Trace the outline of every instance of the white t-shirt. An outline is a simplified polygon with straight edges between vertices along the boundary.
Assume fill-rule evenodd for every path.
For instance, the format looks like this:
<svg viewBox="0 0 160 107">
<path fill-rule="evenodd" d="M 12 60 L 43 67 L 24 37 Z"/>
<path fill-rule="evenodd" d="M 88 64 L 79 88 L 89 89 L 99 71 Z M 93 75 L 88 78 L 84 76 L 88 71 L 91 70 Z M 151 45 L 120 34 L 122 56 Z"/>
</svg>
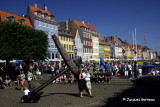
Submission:
<svg viewBox="0 0 160 107">
<path fill-rule="evenodd" d="M 25 90 L 24 91 L 24 95 L 28 95 L 29 92 L 31 92 L 27 89 Z"/>
<path fill-rule="evenodd" d="M 90 77 L 91 77 L 89 73 L 82 73 L 82 74 L 85 79 L 85 81 L 90 81 Z"/>
<path fill-rule="evenodd" d="M 129 70 L 132 70 L 132 66 L 130 65 L 128 65 Z"/>
</svg>

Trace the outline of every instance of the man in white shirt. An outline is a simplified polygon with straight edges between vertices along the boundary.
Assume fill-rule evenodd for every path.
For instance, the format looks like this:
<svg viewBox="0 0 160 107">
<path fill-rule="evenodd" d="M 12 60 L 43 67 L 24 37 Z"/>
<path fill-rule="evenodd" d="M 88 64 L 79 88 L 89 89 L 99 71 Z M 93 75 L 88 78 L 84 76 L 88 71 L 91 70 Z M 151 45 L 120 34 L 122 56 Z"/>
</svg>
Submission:
<svg viewBox="0 0 160 107">
<path fill-rule="evenodd" d="M 90 79 L 91 75 L 87 72 L 87 68 L 84 68 L 84 73 L 82 73 L 83 77 L 84 77 L 86 82 L 86 86 L 90 95 L 90 97 L 94 97 L 92 96 L 91 85 Z"/>
</svg>

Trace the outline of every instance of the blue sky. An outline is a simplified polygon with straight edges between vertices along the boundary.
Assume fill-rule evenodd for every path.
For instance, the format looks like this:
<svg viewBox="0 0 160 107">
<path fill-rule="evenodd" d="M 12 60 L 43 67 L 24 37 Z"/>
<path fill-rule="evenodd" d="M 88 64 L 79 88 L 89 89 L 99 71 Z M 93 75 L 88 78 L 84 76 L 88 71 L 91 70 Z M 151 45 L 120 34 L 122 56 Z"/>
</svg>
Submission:
<svg viewBox="0 0 160 107">
<path fill-rule="evenodd" d="M 144 35 L 146 38 L 146 42 L 148 47 L 152 49 L 156 50 L 156 47 L 159 47 L 158 50 L 160 51 L 160 19 L 160 0 L 11 0 L 13 1 L 7 0 L 3 0 L 0 4 L 0 10 L 7 11 L 7 12 L 15 14 L 20 15 L 26 14 L 28 4 L 33 5 L 37 2 L 38 8 L 43 8 L 44 2 L 47 6 L 49 12 L 50 11 L 55 17 L 58 22 L 60 22 L 70 19 L 68 18 L 75 19 L 75 20 L 88 22 L 99 32 L 100 32 L 101 37 L 103 37 L 107 35 L 111 36 L 112 35 L 116 35 L 122 39 L 122 40 L 126 40 L 132 43 L 132 31 L 133 33 L 136 26 L 138 44 L 142 45 L 146 44 L 144 42 Z"/>
</svg>

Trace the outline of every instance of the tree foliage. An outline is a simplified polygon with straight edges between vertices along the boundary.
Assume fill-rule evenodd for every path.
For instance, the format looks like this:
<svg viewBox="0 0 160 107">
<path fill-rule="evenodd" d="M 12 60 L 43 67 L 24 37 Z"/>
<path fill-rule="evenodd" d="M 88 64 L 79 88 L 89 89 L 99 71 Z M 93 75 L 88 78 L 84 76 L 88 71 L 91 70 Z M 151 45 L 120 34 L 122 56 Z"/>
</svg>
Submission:
<svg viewBox="0 0 160 107">
<path fill-rule="evenodd" d="M 43 60 L 46 58 L 48 45 L 48 39 L 46 34 L 45 33 L 45 32 L 37 30 L 34 29 L 25 25 L 20 24 L 16 22 L 2 21 L 4 22 L 0 22 L 0 59 L 10 59 L 8 60 L 15 59 L 28 60 L 32 59 L 36 61 L 39 60 Z"/>
</svg>

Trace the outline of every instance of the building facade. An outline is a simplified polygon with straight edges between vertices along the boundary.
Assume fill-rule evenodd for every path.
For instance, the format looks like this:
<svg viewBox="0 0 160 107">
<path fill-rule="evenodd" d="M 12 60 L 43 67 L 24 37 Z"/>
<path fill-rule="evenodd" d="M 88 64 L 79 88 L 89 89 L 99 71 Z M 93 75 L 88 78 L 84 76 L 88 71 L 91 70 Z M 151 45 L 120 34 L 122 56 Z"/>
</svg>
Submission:
<svg viewBox="0 0 160 107">
<path fill-rule="evenodd" d="M 71 58 L 75 57 L 74 56 L 74 46 L 73 39 L 73 35 L 71 35 L 71 31 L 67 30 L 63 28 L 59 28 L 59 40 L 65 49 L 68 53 Z M 61 59 L 61 56 L 60 57 Z"/>
<path fill-rule="evenodd" d="M 82 57 L 83 55 L 83 44 L 80 38 L 79 32 L 78 29 L 73 29 L 75 30 L 71 30 L 71 33 L 73 36 L 74 45 L 77 49 L 77 55 L 78 57 Z"/>
<path fill-rule="evenodd" d="M 54 42 L 51 36 L 55 34 L 58 38 L 58 26 L 57 22 L 54 17 L 54 15 L 52 15 L 48 10 L 47 12 L 47 7 L 48 6 L 44 5 L 44 9 L 37 8 L 37 4 L 36 4 L 33 6 L 29 5 L 28 7 L 26 16 L 28 17 L 31 23 L 35 29 L 44 31 L 48 36 L 48 42 L 49 46 L 48 48 L 49 58 L 48 56 L 49 61 L 55 61 L 55 59 L 59 59 L 59 54 Z"/>
</svg>

